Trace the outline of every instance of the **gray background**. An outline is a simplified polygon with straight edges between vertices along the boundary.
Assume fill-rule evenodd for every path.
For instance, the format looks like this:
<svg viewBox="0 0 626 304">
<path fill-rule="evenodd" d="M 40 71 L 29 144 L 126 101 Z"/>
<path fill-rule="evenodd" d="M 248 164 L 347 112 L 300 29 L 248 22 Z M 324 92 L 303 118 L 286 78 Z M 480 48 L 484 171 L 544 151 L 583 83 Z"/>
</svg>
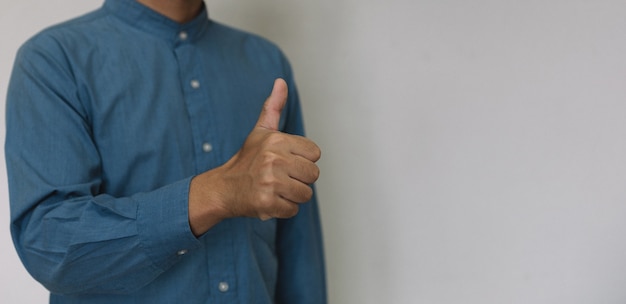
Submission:
<svg viewBox="0 0 626 304">
<path fill-rule="evenodd" d="M 606 0 L 474 0 L 358 0 L 208 0 L 210 15 L 215 19 L 262 35 L 278 43 L 292 61 L 303 102 L 308 133 L 323 149 L 322 176 L 318 184 L 324 227 L 331 303 L 547 303 L 626 303 L 626 70 L 626 2 Z M 0 47 L 0 95 L 3 97 L 17 46 L 41 28 L 98 7 L 102 0 L 1 0 L 0 25 L 3 35 Z M 10 242 L 5 166 L 0 164 L 0 242 L 1 246 L 0 303 L 45 303 L 48 293 L 25 273 Z M 4 106 L 0 109 L 0 131 L 4 142 Z"/>
</svg>

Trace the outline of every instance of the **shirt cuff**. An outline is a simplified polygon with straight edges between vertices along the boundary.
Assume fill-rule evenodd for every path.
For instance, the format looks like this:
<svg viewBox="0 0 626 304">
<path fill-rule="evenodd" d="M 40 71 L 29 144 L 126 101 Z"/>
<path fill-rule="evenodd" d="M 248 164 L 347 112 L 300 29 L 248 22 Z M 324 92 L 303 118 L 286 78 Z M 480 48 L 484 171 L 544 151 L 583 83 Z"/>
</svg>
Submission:
<svg viewBox="0 0 626 304">
<path fill-rule="evenodd" d="M 138 201 L 137 224 L 142 246 L 146 253 L 152 260 L 154 265 L 164 271 L 172 266 L 189 252 L 200 247 L 200 243 L 191 231 L 188 218 L 188 199 L 191 177 L 147 193 L 136 194 L 133 198 Z"/>
</svg>

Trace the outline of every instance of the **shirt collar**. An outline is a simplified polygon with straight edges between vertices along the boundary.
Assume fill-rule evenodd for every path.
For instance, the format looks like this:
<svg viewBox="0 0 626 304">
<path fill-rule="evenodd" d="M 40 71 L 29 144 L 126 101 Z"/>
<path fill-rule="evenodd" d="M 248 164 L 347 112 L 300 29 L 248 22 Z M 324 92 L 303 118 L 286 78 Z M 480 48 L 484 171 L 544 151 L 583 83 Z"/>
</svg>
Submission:
<svg viewBox="0 0 626 304">
<path fill-rule="evenodd" d="M 205 3 L 199 15 L 192 20 L 188 22 L 181 24 L 170 19 L 134 0 L 106 0 L 103 7 L 118 18 L 135 27 L 175 43 L 181 40 L 193 41 L 206 29 L 209 24 L 208 12 Z"/>
</svg>

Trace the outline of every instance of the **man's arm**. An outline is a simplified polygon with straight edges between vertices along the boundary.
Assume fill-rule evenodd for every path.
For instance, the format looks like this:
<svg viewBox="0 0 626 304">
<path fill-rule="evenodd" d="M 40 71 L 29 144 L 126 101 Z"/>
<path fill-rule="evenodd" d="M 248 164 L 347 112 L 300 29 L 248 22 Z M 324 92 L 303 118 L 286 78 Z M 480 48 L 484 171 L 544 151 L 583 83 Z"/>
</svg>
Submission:
<svg viewBox="0 0 626 304">
<path fill-rule="evenodd" d="M 26 44 L 18 53 L 8 91 L 7 104 L 7 130 L 5 147 L 11 202 L 11 231 L 18 254 L 31 274 L 52 292 L 64 294 L 93 293 L 129 293 L 145 285 L 185 257 L 177 254 L 180 250 L 194 250 L 201 245 L 190 231 L 187 212 L 190 177 L 158 189 L 125 197 L 115 197 L 103 192 L 102 162 L 93 137 L 89 113 L 80 101 L 74 73 L 69 67 L 61 46 L 47 35 Z"/>
</svg>

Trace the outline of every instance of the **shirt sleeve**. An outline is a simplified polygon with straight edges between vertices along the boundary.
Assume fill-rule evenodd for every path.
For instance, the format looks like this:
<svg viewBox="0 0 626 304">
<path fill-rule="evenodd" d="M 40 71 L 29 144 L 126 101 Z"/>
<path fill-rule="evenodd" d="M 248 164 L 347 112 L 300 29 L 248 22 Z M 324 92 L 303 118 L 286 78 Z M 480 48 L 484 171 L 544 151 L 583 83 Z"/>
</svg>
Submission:
<svg viewBox="0 0 626 304">
<path fill-rule="evenodd" d="M 199 248 L 201 243 L 191 233 L 188 222 L 188 196 L 190 177 L 149 192 L 135 194 L 128 197 L 114 197 L 105 193 L 102 181 L 101 160 L 90 129 L 89 115 L 79 100 L 73 72 L 67 63 L 62 47 L 51 38 L 39 37 L 25 44 L 18 52 L 8 90 L 6 110 L 6 133 L 5 152 L 9 182 L 11 213 L 11 232 L 17 252 L 30 274 L 52 292 L 62 294 L 107 293 L 129 293 L 147 284 L 180 260 L 186 252 Z"/>
<path fill-rule="evenodd" d="M 279 265 L 276 302 L 280 304 L 287 303 L 300 303 L 321 304 L 326 303 L 327 299 L 323 243 L 318 204 L 314 188 L 314 196 L 308 203 L 300 205 L 299 213 L 294 218 L 278 220 L 277 233 L 277 250 Z M 287 84 L 289 88 L 289 97 L 284 132 L 304 136 L 304 126 L 298 94 L 289 64 L 286 59 L 283 59 Z"/>
</svg>

